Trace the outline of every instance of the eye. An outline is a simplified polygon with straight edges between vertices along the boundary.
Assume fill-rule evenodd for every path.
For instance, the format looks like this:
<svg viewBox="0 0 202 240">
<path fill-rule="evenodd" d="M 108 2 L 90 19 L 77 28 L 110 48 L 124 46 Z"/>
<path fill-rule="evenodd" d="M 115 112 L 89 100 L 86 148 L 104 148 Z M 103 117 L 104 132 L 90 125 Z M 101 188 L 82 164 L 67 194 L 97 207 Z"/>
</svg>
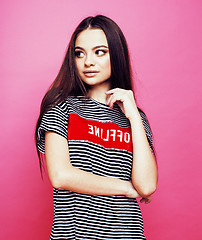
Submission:
<svg viewBox="0 0 202 240">
<path fill-rule="evenodd" d="M 75 57 L 81 58 L 84 57 L 84 53 L 81 51 L 75 51 Z"/>
<path fill-rule="evenodd" d="M 105 50 L 96 50 L 95 54 L 96 52 L 96 55 L 101 56 L 105 55 L 107 51 Z"/>
</svg>

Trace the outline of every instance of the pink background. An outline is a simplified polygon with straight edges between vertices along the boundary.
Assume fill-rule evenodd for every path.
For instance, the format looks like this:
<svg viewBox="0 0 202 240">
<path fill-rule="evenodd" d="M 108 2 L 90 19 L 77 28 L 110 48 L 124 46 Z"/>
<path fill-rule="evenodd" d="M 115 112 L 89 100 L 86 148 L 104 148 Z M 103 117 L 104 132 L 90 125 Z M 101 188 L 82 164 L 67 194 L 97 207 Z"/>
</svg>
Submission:
<svg viewBox="0 0 202 240">
<path fill-rule="evenodd" d="M 79 22 L 88 15 L 103 14 L 108 16 L 115 20 L 122 29 L 128 41 L 134 69 L 137 73 L 136 80 L 136 92 L 138 102 L 147 114 L 152 126 L 158 159 L 159 171 L 159 178 L 158 191 L 154 194 L 152 203 L 148 205 L 141 205 L 144 219 L 146 237 L 150 240 L 167 240 L 174 239 L 179 240 L 202 239 L 201 222 L 202 216 L 201 193 L 202 145 L 201 77 L 202 73 L 201 61 L 202 45 L 202 30 L 201 26 L 202 4 L 200 0 L 167 1 L 155 0 L 151 1 L 139 0 L 110 1 L 78 0 L 29 0 L 1 0 L 0 13 L 1 32 L 0 45 L 0 78 L 1 143 L 0 180 L 0 239 L 44 240 L 49 237 L 53 215 L 52 189 L 46 175 L 44 182 L 41 180 L 36 152 L 34 146 L 34 129 L 39 111 L 39 105 L 44 94 L 56 75 L 62 62 L 67 44 L 73 31 Z"/>
</svg>

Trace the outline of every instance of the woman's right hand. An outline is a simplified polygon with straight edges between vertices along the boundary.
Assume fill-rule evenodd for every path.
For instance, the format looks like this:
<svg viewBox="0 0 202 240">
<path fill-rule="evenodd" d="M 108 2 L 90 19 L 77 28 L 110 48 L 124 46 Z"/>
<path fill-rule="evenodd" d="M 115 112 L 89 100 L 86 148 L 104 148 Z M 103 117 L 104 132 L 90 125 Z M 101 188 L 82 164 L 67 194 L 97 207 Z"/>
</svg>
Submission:
<svg viewBox="0 0 202 240">
<path fill-rule="evenodd" d="M 143 198 L 139 201 L 142 203 L 144 202 L 145 204 L 149 204 L 151 202 L 152 198 L 153 197 L 150 196 Z"/>
</svg>

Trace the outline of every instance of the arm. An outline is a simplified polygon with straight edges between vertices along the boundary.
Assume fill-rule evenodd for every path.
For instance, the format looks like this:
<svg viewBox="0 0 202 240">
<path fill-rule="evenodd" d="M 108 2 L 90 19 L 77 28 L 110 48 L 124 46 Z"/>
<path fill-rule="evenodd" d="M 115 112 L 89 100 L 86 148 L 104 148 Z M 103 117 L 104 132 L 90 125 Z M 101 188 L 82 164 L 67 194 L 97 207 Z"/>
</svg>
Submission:
<svg viewBox="0 0 202 240">
<path fill-rule="evenodd" d="M 131 130 L 133 145 L 133 157 L 132 178 L 132 182 L 134 186 L 137 191 L 141 196 L 146 197 L 150 196 L 156 190 L 157 180 L 158 179 L 157 166 L 153 155 L 150 148 L 142 122 L 141 117 L 137 108 L 134 97 L 132 91 L 116 88 L 105 93 L 110 96 L 108 102 L 111 109 L 116 101 L 123 112 L 129 120 L 131 125 Z"/>
<path fill-rule="evenodd" d="M 51 132 L 47 132 L 45 136 L 45 154 L 47 166 L 48 173 L 50 180 L 52 184 L 55 188 L 60 188 L 84 194 L 99 195 L 126 195 L 127 197 L 136 198 L 140 196 L 134 188 L 130 182 L 121 180 L 116 178 L 106 177 L 97 175 L 84 171 L 72 166 L 70 162 L 68 146 L 67 140 L 63 137 L 55 133 Z"/>
<path fill-rule="evenodd" d="M 150 148 L 146 135 L 142 121 L 141 117 L 138 110 L 134 111 L 134 115 L 129 119 L 131 124 L 131 129 L 133 144 L 133 159 L 132 176 L 132 180 L 133 184 L 142 197 L 148 196 L 155 192 L 156 189 L 158 176 L 157 175 L 157 169 L 156 162 Z"/>
</svg>

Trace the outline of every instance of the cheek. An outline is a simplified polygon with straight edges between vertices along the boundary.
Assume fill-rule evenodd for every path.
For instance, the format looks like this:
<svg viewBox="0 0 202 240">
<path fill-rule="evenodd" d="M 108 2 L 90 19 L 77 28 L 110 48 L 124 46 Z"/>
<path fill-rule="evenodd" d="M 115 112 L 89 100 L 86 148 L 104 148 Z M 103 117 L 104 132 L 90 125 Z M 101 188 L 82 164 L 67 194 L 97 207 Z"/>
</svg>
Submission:
<svg viewBox="0 0 202 240">
<path fill-rule="evenodd" d="M 110 74 L 111 76 L 111 63 L 109 58 L 107 66 L 109 76 Z"/>
<path fill-rule="evenodd" d="M 75 60 L 75 64 L 77 68 L 78 72 L 82 71 L 81 70 L 81 61 L 77 60 Z"/>
<path fill-rule="evenodd" d="M 111 73 L 111 65 L 110 58 L 106 59 L 103 63 L 103 70 L 104 68 L 107 72 Z"/>
</svg>

